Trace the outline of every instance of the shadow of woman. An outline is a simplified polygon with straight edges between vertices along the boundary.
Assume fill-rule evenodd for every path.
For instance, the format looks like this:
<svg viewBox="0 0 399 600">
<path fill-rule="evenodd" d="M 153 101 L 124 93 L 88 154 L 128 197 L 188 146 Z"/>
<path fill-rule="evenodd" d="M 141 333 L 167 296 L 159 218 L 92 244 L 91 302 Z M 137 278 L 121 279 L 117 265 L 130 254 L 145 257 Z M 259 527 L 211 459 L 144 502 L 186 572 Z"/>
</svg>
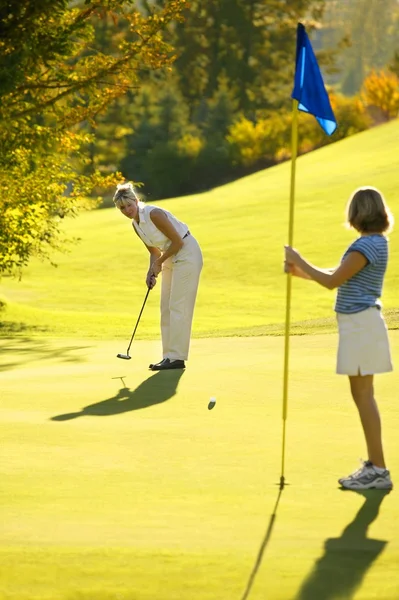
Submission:
<svg viewBox="0 0 399 600">
<path fill-rule="evenodd" d="M 165 402 L 176 394 L 179 381 L 184 371 L 182 370 L 171 370 L 169 371 L 160 371 L 150 377 L 139 385 L 135 390 L 130 390 L 127 386 L 122 387 L 114 397 L 105 400 L 85 407 L 79 412 L 69 413 L 53 416 L 50 420 L 57 421 L 64 421 L 83 416 L 109 416 L 142 409 Z"/>
<path fill-rule="evenodd" d="M 347 600 L 351 599 L 361 584 L 368 570 L 383 550 L 388 542 L 384 540 L 373 539 L 367 538 L 367 532 L 369 527 L 378 516 L 381 503 L 389 491 L 376 490 L 356 491 L 363 496 L 365 500 L 352 522 L 347 525 L 339 538 L 328 538 L 324 544 L 324 555 L 317 560 L 312 571 L 304 582 L 294 600 Z M 352 492 L 346 490 L 347 494 Z"/>
</svg>

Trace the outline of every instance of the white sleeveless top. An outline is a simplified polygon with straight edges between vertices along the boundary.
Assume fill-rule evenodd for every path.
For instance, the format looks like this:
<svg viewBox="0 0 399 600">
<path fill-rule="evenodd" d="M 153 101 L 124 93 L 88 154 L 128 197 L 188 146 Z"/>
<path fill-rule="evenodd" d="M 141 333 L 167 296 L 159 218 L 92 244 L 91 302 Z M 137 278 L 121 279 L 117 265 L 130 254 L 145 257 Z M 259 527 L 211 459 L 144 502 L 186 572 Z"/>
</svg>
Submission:
<svg viewBox="0 0 399 600">
<path fill-rule="evenodd" d="M 159 206 L 148 205 L 140 201 L 138 202 L 139 216 L 139 224 L 133 218 L 132 224 L 137 233 L 144 243 L 148 246 L 157 248 L 163 252 L 168 248 L 171 242 L 155 225 L 150 218 L 150 212 Z M 170 212 L 162 208 L 161 209 L 183 239 L 188 231 L 188 226 L 174 217 Z"/>
</svg>

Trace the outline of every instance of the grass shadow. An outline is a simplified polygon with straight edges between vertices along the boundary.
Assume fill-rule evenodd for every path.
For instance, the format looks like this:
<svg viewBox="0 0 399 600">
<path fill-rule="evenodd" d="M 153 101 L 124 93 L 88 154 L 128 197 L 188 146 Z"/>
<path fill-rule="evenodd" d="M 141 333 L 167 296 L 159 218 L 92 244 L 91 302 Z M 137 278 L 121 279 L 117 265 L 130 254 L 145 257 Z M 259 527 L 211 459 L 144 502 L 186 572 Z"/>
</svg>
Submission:
<svg viewBox="0 0 399 600">
<path fill-rule="evenodd" d="M 79 412 L 69 413 L 53 416 L 50 420 L 57 421 L 64 421 L 86 416 L 108 416 L 120 414 L 131 411 L 144 409 L 167 401 L 175 395 L 177 390 L 178 384 L 184 370 L 159 371 L 140 384 L 134 391 L 125 386 L 119 389 L 118 393 L 114 396 L 103 401 L 86 406 Z"/>
<path fill-rule="evenodd" d="M 0 321 L 0 339 L 22 334 L 33 333 L 46 333 L 50 331 L 48 327 L 40 326 L 28 325 L 22 322 L 7 321 L 3 320 L 4 321 Z"/>
<path fill-rule="evenodd" d="M 366 499 L 352 521 L 345 528 L 339 538 L 328 538 L 324 543 L 324 554 L 316 562 L 311 572 L 302 585 L 294 600 L 350 600 L 359 588 L 368 570 L 384 549 L 388 542 L 384 540 L 372 539 L 367 537 L 368 528 L 377 519 L 381 503 L 389 491 L 376 490 L 356 491 Z M 346 495 L 352 491 L 345 491 Z"/>
<path fill-rule="evenodd" d="M 257 556 L 254 566 L 251 573 L 245 590 L 241 600 L 247 600 L 252 589 L 257 574 L 262 562 L 264 553 L 270 540 L 274 526 L 277 514 L 277 511 L 281 497 L 284 487 L 280 487 L 276 502 L 274 507 L 273 512 L 269 520 L 268 526 Z"/>
<path fill-rule="evenodd" d="M 40 338 L 34 339 L 27 337 L 21 337 L 13 338 L 8 337 L 4 338 L 0 338 L 0 371 L 6 371 L 18 367 L 21 363 L 26 364 L 43 360 L 50 360 L 59 359 L 69 363 L 75 363 L 84 362 L 84 358 L 78 356 L 73 353 L 90 348 L 87 346 L 74 346 L 54 347 L 51 343 Z M 7 357 L 11 354 L 21 356 L 21 361 L 3 362 L 3 356 Z"/>
</svg>

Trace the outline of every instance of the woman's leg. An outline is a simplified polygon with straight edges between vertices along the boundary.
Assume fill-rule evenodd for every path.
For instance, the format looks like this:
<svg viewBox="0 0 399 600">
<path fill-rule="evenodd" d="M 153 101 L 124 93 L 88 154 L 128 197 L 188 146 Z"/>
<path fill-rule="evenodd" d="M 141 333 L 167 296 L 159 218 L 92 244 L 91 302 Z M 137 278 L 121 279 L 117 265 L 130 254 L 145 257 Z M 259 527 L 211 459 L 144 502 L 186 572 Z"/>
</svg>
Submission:
<svg viewBox="0 0 399 600">
<path fill-rule="evenodd" d="M 352 396 L 358 409 L 366 441 L 368 453 L 368 459 L 377 467 L 385 468 L 385 462 L 382 444 L 381 421 L 379 411 L 374 396 L 373 375 L 367 375 L 363 376 L 360 375 L 356 376 L 349 376 L 351 390 Z"/>
<path fill-rule="evenodd" d="M 190 254 L 183 260 L 177 260 L 173 266 L 172 285 L 170 295 L 170 313 L 169 346 L 168 357 L 172 360 L 187 360 L 189 351 L 193 315 L 202 265 L 202 255 L 196 239 L 189 239 Z"/>
<path fill-rule="evenodd" d="M 162 270 L 161 297 L 161 302 L 160 306 L 161 312 L 161 330 L 163 353 L 163 358 L 169 358 L 168 354 L 170 349 L 170 299 L 172 283 L 173 267 L 171 259 L 169 259 L 164 262 Z"/>
</svg>

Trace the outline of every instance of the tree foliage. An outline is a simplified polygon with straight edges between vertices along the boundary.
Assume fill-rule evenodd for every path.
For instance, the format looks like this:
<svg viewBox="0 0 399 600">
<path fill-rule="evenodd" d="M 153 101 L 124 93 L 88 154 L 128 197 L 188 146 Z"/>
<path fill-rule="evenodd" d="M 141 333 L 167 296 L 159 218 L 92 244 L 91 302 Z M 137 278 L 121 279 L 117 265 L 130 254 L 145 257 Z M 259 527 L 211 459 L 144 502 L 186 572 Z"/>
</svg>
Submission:
<svg viewBox="0 0 399 600">
<path fill-rule="evenodd" d="M 172 47 L 176 58 L 172 69 L 155 69 L 139 56 L 125 86 L 120 82 L 128 67 L 121 67 L 118 80 L 108 85 L 116 98 L 102 110 L 100 94 L 107 85 L 101 76 L 89 91 L 78 91 L 66 102 L 59 100 L 59 113 L 55 118 L 49 106 L 46 115 L 58 123 L 69 117 L 72 123 L 67 130 L 83 137 L 79 150 L 81 156 L 63 163 L 64 168 L 71 165 L 87 177 L 92 177 L 96 171 L 110 175 L 119 169 L 125 178 L 145 183 L 141 190 L 148 199 L 172 197 L 205 190 L 286 158 L 290 151 L 290 127 L 291 95 L 295 57 L 295 33 L 298 20 L 305 23 L 326 79 L 338 93 L 344 80 L 353 85 L 349 70 L 361 80 L 372 62 L 381 63 L 392 55 L 399 28 L 395 26 L 398 4 L 393 0 L 388 0 L 381 8 L 381 19 L 377 23 L 378 5 L 374 0 L 327 0 L 213 0 L 209 2 L 190 0 L 183 8 L 184 22 L 171 17 L 158 32 L 167 67 L 173 58 L 168 47 Z M 121 42 L 134 50 L 140 38 L 125 16 L 134 13 L 142 33 L 156 15 L 158 19 L 171 4 L 166 0 L 137 0 L 135 13 L 132 3 L 125 4 L 125 13 L 110 8 L 110 1 L 100 11 L 94 10 L 86 23 L 89 28 L 67 36 L 68 43 L 82 41 L 82 50 L 78 57 L 87 60 L 86 71 L 92 74 L 95 55 L 106 61 L 119 57 Z M 360 98 L 332 95 L 340 127 L 329 142 L 365 129 L 371 121 Z M 303 118 L 301 124 L 302 151 L 308 151 L 326 143 L 313 123 Z M 362 26 L 367 32 L 368 47 L 362 47 Z M 364 24 L 358 16 L 365 10 Z M 96 115 L 84 117 L 88 109 Z M 389 23 L 389 9 L 395 8 Z M 122 88 L 120 96 L 116 90 L 118 84 Z M 44 126 L 36 114 L 37 125 Z M 75 126 L 74 116 L 82 120 Z M 74 57 L 67 64 L 76 65 Z"/>
<path fill-rule="evenodd" d="M 295 48 L 295 32 L 298 21 L 305 21 L 310 32 L 321 17 L 326 0 L 214 0 L 210 2 L 191 0 L 189 8 L 185 11 L 185 22 L 174 25 L 171 37 L 178 56 L 176 66 L 179 76 L 181 92 L 193 109 L 202 98 L 212 98 L 219 88 L 221 79 L 226 79 L 238 102 L 238 110 L 248 113 L 257 109 L 274 109 L 288 98 L 293 76 Z"/>
<path fill-rule="evenodd" d="M 338 73 L 327 78 L 329 83 L 338 83 L 344 94 L 351 96 L 359 92 L 364 79 L 372 69 L 378 70 L 385 67 L 392 58 L 399 45 L 399 3 L 395 0 L 347 0 L 343 2 L 339 0 L 328 0 L 323 21 L 324 27 L 320 34 L 323 45 L 333 47 L 344 39 L 346 43 L 337 59 Z"/>
<path fill-rule="evenodd" d="M 399 50 L 397 50 L 394 54 L 394 55 L 388 66 L 389 71 L 393 73 L 399 78 Z M 398 45 L 399 47 L 399 43 L 398 41 Z"/>
<path fill-rule="evenodd" d="M 93 191 L 97 192 L 114 184 L 120 175 L 102 175 L 98 170 L 82 168 L 91 160 L 84 152 L 89 147 L 90 137 L 83 125 L 88 123 L 94 130 L 98 118 L 109 106 L 128 91 L 139 87 L 143 77 L 156 70 L 168 67 L 175 60 L 172 48 L 164 38 L 164 31 L 173 20 L 181 18 L 181 12 L 186 6 L 186 0 L 163 1 L 163 6 L 146 14 L 136 8 L 133 0 L 90 0 L 70 2 L 66 0 L 10 0 L 0 2 L 0 22 L 2 34 L 0 40 L 0 181 L 2 192 L 0 199 L 0 274 L 12 273 L 28 263 L 33 255 L 49 257 L 54 249 L 63 247 L 60 218 L 72 215 L 94 203 L 87 198 Z M 101 23 L 114 24 L 115 36 L 109 36 L 107 45 L 98 45 L 98 30 Z"/>
<path fill-rule="evenodd" d="M 377 72 L 373 70 L 364 81 L 362 89 L 362 98 L 366 106 L 372 109 L 378 109 L 383 116 L 384 120 L 388 120 L 396 118 L 399 114 L 399 77 L 392 72 L 382 70 Z"/>
</svg>

